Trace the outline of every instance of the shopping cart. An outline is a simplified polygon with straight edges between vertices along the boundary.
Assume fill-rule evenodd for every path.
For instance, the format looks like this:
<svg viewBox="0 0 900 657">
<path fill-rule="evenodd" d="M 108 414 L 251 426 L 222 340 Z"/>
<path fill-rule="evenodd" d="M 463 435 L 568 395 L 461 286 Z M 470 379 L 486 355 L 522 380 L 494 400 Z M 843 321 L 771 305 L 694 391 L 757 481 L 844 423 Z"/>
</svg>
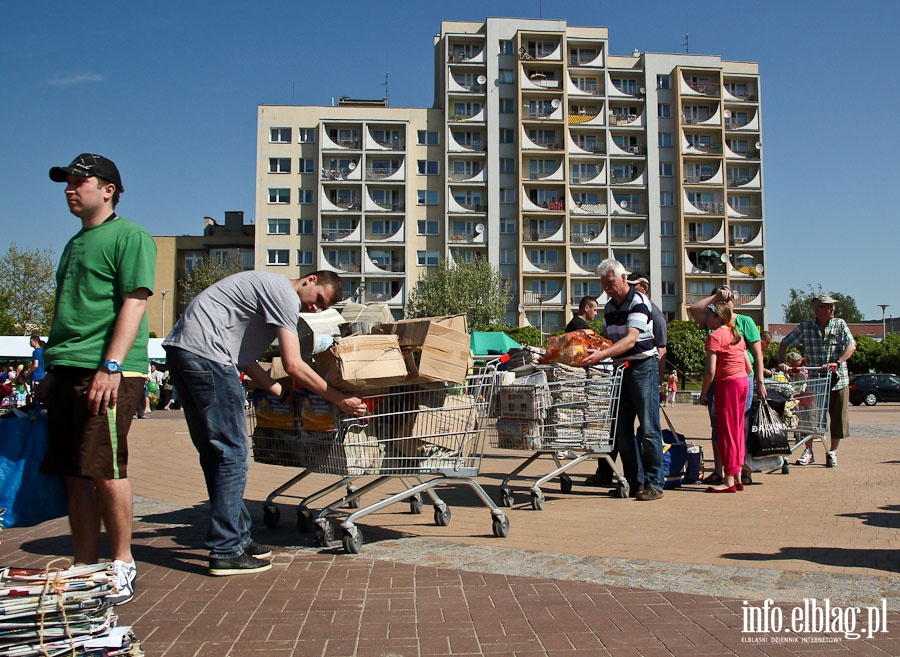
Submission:
<svg viewBox="0 0 900 657">
<path fill-rule="evenodd" d="M 514 495 L 509 483 L 534 462 L 543 456 L 552 458 L 556 466 L 553 471 L 537 479 L 530 489 L 532 509 L 542 510 L 545 498 L 540 486 L 558 476 L 561 491 L 568 494 L 572 489 L 572 478 L 565 472 L 585 461 L 604 459 L 611 467 L 618 497 L 626 498 L 630 495 L 629 485 L 609 455 L 614 446 L 616 417 L 624 367 L 605 371 L 556 365 L 529 376 L 527 383 L 500 386 L 498 390 L 500 413 L 492 445 L 499 448 L 527 450 L 535 452 L 504 479 L 500 488 L 501 506 L 510 507 L 514 505 Z M 570 451 L 575 457 L 563 464 L 561 456 L 570 456 Z"/>
<path fill-rule="evenodd" d="M 467 484 L 491 511 L 493 535 L 506 538 L 509 530 L 508 518 L 474 479 L 479 473 L 484 449 L 485 426 L 494 390 L 495 366 L 468 377 L 464 384 L 436 383 L 393 387 L 383 394 L 373 395 L 363 398 L 371 412 L 362 418 L 338 417 L 333 430 L 313 431 L 306 428 L 294 432 L 291 441 L 306 472 L 338 475 L 345 478 L 326 489 L 335 490 L 347 480 L 366 476 L 375 478 L 310 517 L 318 547 L 326 547 L 336 536 L 330 517 L 341 505 L 353 503 L 364 495 L 394 480 L 402 481 L 404 490 L 352 512 L 340 523 L 341 539 L 345 552 L 358 553 L 363 542 L 362 533 L 355 523 L 358 519 L 398 502 L 409 500 L 412 512 L 422 512 L 421 494 L 427 494 L 433 503 L 435 525 L 448 526 L 451 519 L 451 509 L 435 492 L 436 485 Z M 305 503 L 326 493 L 324 489 L 306 498 Z"/>
<path fill-rule="evenodd" d="M 828 427 L 830 394 L 836 373 L 830 368 L 794 367 L 782 372 L 778 372 L 773 378 L 765 380 L 766 390 L 770 403 L 774 402 L 779 406 L 784 403 L 782 417 L 788 430 L 795 433 L 795 442 L 791 447 L 791 453 L 801 448 L 805 448 L 810 441 L 819 440 L 827 451 L 831 448 L 825 438 Z M 789 456 L 782 456 L 780 465 L 776 464 L 770 471 L 780 468 L 783 475 L 790 472 Z"/>
</svg>

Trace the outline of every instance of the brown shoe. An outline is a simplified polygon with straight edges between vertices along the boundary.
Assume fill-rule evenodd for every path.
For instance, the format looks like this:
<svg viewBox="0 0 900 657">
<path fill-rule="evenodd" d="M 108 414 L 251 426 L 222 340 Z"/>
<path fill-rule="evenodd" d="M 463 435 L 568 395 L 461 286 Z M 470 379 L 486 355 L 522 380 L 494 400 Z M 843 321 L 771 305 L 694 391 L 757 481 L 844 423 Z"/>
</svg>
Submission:
<svg viewBox="0 0 900 657">
<path fill-rule="evenodd" d="M 651 501 L 661 499 L 663 496 L 663 492 L 661 489 L 650 487 L 645 487 L 637 493 L 636 498 L 639 501 Z"/>
</svg>

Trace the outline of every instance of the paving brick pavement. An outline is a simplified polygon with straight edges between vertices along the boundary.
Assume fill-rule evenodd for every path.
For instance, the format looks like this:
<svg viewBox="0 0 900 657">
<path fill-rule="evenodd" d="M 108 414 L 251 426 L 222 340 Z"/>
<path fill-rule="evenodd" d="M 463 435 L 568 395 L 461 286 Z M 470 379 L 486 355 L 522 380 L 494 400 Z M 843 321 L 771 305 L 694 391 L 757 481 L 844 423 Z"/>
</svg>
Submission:
<svg viewBox="0 0 900 657">
<path fill-rule="evenodd" d="M 440 494 L 454 509 L 450 527 L 434 526 L 429 511 L 417 516 L 401 503 L 359 520 L 366 540 L 359 556 L 344 555 L 338 546 L 322 549 L 295 528 L 292 497 L 279 498 L 282 520 L 278 528 L 257 527 L 255 537 L 275 550 L 273 570 L 253 576 L 214 579 L 205 575 L 205 490 L 181 414 L 157 412 L 134 426 L 131 475 L 136 495 L 135 554 L 140 567 L 136 599 L 119 609 L 122 624 L 133 624 L 149 656 L 252 655 L 393 656 L 460 655 L 539 656 L 601 655 L 805 655 L 826 650 L 833 654 L 900 655 L 900 512 L 895 483 L 900 454 L 900 406 L 882 405 L 850 412 L 855 437 L 842 444 L 839 469 L 793 467 L 790 474 L 758 474 L 743 493 L 723 496 L 702 495 L 698 486 L 670 492 L 655 504 L 613 499 L 578 484 L 591 467 L 582 464 L 572 493 L 562 494 L 555 483 L 544 488 L 547 499 L 543 512 L 531 510 L 525 481 L 512 482 L 518 492 L 515 507 L 505 510 L 512 524 L 508 539 L 492 537 L 489 512 L 468 490 L 440 489 Z M 742 632 L 744 604 L 760 606 L 766 597 L 775 600 L 786 618 L 809 597 L 843 608 L 888 605 L 888 631 L 859 639 L 842 638 L 841 633 Z M 36 566 L 71 552 L 64 519 L 29 528 L 10 529 L 1 534 L 0 564 Z M 257 519 L 267 494 L 295 472 L 253 463 L 246 497 Z M 710 454 L 703 408 L 680 406 L 670 410 L 676 427 Z M 489 450 L 480 478 L 490 493 L 526 453 Z M 334 478 L 315 475 L 303 481 L 296 494 L 307 494 Z"/>
</svg>

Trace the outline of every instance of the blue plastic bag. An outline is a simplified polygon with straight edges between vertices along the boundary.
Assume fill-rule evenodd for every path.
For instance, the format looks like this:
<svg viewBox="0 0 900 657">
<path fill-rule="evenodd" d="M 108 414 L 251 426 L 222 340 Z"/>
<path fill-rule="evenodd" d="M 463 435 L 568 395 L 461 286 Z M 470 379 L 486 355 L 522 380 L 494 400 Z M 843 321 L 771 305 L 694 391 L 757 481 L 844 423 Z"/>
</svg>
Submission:
<svg viewBox="0 0 900 657">
<path fill-rule="evenodd" d="M 7 509 L 0 519 L 3 528 L 32 526 L 67 514 L 67 497 L 62 477 L 40 474 L 39 469 L 47 450 L 47 415 L 38 411 L 30 414 L 16 410 L 0 419 L 0 508 Z"/>
<path fill-rule="evenodd" d="M 682 485 L 685 475 L 688 457 L 687 448 L 684 435 L 677 433 L 670 419 L 664 409 L 660 410 L 669 428 L 661 431 L 664 444 L 663 467 L 665 478 L 664 489 L 676 489 Z"/>
</svg>

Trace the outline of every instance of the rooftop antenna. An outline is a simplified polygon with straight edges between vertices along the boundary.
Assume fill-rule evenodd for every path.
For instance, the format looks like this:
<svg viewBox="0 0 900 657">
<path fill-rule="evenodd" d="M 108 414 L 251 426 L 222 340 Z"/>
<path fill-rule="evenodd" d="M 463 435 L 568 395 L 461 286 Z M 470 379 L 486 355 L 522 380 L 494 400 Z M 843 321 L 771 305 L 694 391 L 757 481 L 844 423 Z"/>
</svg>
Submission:
<svg viewBox="0 0 900 657">
<path fill-rule="evenodd" d="M 687 54 L 689 54 L 689 33 L 686 31 L 684 39 L 682 46 L 684 46 L 686 55 Z"/>
<path fill-rule="evenodd" d="M 382 84 L 385 88 L 385 98 L 388 105 L 389 105 L 389 69 L 386 68 L 385 76 L 385 80 Z"/>
</svg>

